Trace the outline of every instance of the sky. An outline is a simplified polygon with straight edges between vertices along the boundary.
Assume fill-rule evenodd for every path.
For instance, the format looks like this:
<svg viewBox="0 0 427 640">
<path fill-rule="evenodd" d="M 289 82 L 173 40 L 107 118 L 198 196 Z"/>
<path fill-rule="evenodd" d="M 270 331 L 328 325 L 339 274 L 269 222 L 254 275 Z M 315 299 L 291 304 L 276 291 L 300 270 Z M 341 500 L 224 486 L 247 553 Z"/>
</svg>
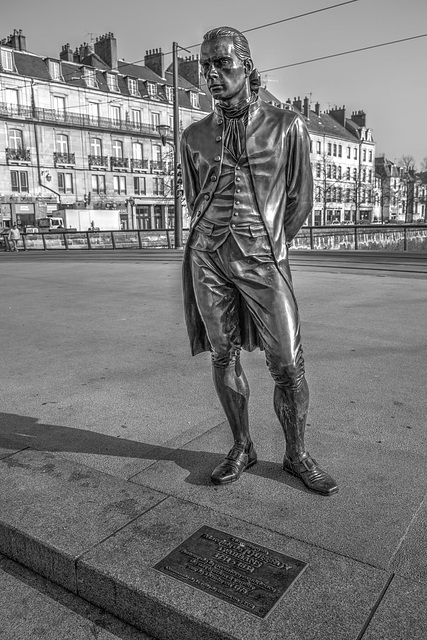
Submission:
<svg viewBox="0 0 427 640">
<path fill-rule="evenodd" d="M 264 85 L 281 101 L 296 97 L 310 97 L 313 109 L 318 101 L 322 112 L 335 106 L 346 106 L 347 118 L 353 111 L 364 110 L 376 143 L 376 155 L 383 153 L 392 161 L 404 155 L 412 155 L 418 165 L 427 155 L 427 81 L 426 77 L 427 37 L 315 62 L 272 71 L 265 71 L 272 68 L 401 39 L 427 34 L 427 0 L 356 0 L 336 8 L 247 32 L 255 65 L 261 73 Z M 26 37 L 28 50 L 40 55 L 58 57 L 62 46 L 69 42 L 72 48 L 112 31 L 117 40 L 119 58 L 131 62 L 143 59 L 147 49 L 161 48 L 164 53 L 170 52 L 174 41 L 187 48 L 200 42 L 205 32 L 214 27 L 228 25 L 243 31 L 338 4 L 346 0 L 219 0 L 212 2 L 203 0 L 75 0 L 63 4 L 55 0 L 14 0 L 2 6 L 0 38 L 6 37 L 15 29 L 22 29 Z M 194 55 L 200 51 L 198 46 L 188 49 Z M 166 64 L 172 60 L 168 54 Z"/>
</svg>

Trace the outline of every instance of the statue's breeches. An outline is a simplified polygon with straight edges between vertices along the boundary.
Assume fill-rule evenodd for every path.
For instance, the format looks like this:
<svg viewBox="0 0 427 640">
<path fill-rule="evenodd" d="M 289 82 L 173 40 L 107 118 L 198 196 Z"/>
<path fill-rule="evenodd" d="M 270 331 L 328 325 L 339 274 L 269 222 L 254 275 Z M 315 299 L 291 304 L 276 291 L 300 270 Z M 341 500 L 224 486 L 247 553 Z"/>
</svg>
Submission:
<svg viewBox="0 0 427 640">
<path fill-rule="evenodd" d="M 231 237 L 217 251 L 207 252 L 191 249 L 191 267 L 194 290 L 198 308 L 204 324 L 211 347 L 213 364 L 217 367 L 227 367 L 238 358 L 241 346 L 241 312 L 242 300 L 259 332 L 266 354 L 266 361 L 271 374 L 278 386 L 289 389 L 298 389 L 304 377 L 304 365 L 301 343 L 299 314 L 291 282 L 285 277 L 270 255 L 246 257 L 241 252 Z"/>
</svg>

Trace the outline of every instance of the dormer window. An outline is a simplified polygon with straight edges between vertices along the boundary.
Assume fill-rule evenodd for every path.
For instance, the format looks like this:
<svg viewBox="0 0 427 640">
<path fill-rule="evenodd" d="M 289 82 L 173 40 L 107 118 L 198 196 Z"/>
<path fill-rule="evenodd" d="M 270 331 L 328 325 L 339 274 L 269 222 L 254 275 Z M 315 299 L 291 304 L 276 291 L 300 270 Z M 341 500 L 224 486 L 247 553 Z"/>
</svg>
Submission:
<svg viewBox="0 0 427 640">
<path fill-rule="evenodd" d="M 90 87 L 97 88 L 97 84 L 95 71 L 96 70 L 85 67 L 84 70 L 84 78 L 87 86 Z"/>
<path fill-rule="evenodd" d="M 14 71 L 14 67 L 13 54 L 12 50 L 8 49 L 1 49 L 1 64 L 4 71 Z"/>
<path fill-rule="evenodd" d="M 172 103 L 173 101 L 173 88 L 169 86 L 166 86 L 165 89 L 166 97 L 167 101 Z"/>
<path fill-rule="evenodd" d="M 139 93 L 137 80 L 132 78 L 128 78 L 127 80 L 128 88 L 129 91 L 132 96 L 140 96 L 140 93 Z"/>
<path fill-rule="evenodd" d="M 199 108 L 199 97 L 198 93 L 190 91 L 190 98 L 191 106 L 194 108 Z"/>
<path fill-rule="evenodd" d="M 49 60 L 48 62 L 49 72 L 52 79 L 58 81 L 62 80 L 61 67 L 60 63 L 57 61 Z"/>
<path fill-rule="evenodd" d="M 118 92 L 119 91 L 117 75 L 109 73 L 107 73 L 107 81 L 108 87 L 110 91 Z"/>
<path fill-rule="evenodd" d="M 149 82 L 147 82 L 147 90 L 150 97 L 157 97 L 158 92 L 157 89 L 157 84 Z"/>
</svg>

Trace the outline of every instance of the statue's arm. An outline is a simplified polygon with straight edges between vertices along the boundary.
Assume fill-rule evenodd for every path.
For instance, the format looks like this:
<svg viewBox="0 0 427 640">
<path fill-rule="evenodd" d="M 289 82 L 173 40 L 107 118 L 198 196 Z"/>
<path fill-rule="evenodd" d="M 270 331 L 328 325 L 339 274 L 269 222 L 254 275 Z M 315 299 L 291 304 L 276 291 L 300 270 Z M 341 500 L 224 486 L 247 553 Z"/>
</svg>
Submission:
<svg viewBox="0 0 427 640">
<path fill-rule="evenodd" d="M 286 237 L 287 242 L 291 242 L 298 232 L 312 209 L 313 203 L 313 183 L 312 170 L 310 160 L 310 140 L 307 128 L 301 117 L 297 117 L 292 124 L 288 132 L 289 138 L 289 155 L 287 165 L 287 174 L 286 178 L 287 186 L 287 201 L 285 213 L 284 222 Z"/>
<path fill-rule="evenodd" d="M 181 155 L 182 173 L 184 192 L 189 213 L 192 215 L 194 210 L 194 203 L 199 192 L 200 192 L 199 179 L 198 174 L 192 160 L 191 150 L 184 132 L 181 143 Z"/>
</svg>

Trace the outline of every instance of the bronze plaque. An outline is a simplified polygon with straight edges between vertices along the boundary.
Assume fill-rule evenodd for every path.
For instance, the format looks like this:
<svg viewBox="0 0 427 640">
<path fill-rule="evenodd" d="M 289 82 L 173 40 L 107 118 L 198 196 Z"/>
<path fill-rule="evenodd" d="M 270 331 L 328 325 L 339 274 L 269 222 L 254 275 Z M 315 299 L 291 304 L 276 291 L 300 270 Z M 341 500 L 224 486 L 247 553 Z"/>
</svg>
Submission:
<svg viewBox="0 0 427 640">
<path fill-rule="evenodd" d="M 161 572 L 234 605 L 260 618 L 265 618 L 294 581 L 306 567 L 307 563 L 208 526 L 202 527 L 153 567 Z"/>
</svg>

